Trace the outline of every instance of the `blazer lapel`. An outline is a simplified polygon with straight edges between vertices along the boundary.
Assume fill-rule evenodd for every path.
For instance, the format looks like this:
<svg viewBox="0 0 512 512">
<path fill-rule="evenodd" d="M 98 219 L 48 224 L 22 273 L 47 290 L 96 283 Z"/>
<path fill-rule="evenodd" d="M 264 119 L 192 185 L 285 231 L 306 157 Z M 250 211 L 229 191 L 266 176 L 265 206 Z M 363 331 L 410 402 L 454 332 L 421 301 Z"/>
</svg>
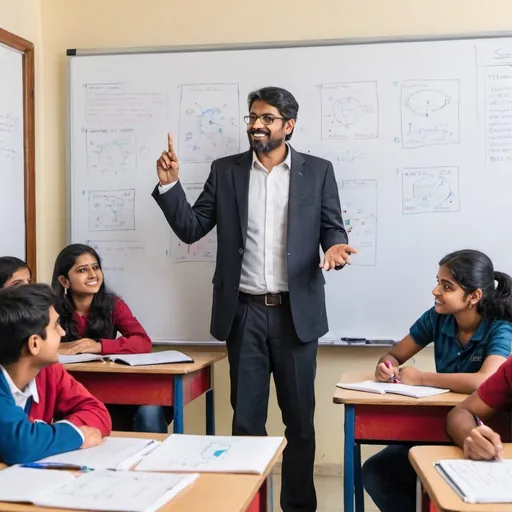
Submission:
<svg viewBox="0 0 512 512">
<path fill-rule="evenodd" d="M 240 224 L 242 235 L 244 245 L 245 245 L 248 225 L 248 200 L 249 188 L 250 172 L 252 165 L 252 151 L 247 152 L 242 154 L 237 161 L 237 165 L 233 169 L 233 179 L 237 204 L 240 220 Z"/>
<path fill-rule="evenodd" d="M 305 196 L 305 190 L 307 187 L 305 160 L 301 154 L 297 152 L 290 146 L 291 152 L 291 168 L 289 194 L 288 205 L 288 218 L 287 241 L 287 247 L 289 251 L 293 244 L 293 240 L 290 240 L 294 233 L 300 233 L 301 231 L 299 212 L 300 208 L 299 207 L 300 202 L 299 198 Z"/>
</svg>

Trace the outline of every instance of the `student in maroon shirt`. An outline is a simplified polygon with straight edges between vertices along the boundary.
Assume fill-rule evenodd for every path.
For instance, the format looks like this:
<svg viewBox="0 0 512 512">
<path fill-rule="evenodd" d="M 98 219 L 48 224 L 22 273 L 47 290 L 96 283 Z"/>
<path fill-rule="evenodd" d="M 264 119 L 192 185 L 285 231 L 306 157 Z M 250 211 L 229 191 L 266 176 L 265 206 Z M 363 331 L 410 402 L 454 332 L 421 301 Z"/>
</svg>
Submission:
<svg viewBox="0 0 512 512">
<path fill-rule="evenodd" d="M 70 355 L 85 353 L 108 354 L 151 353 L 152 343 L 145 330 L 133 315 L 126 303 L 108 290 L 105 286 L 100 257 L 92 247 L 81 244 L 71 244 L 62 250 L 56 260 L 52 280 L 52 285 L 58 297 L 58 309 L 62 326 L 66 332 L 60 353 Z M 172 409 L 158 406 L 108 406 L 112 416 L 115 430 L 133 430 L 141 432 L 155 432 L 168 433 L 168 423 L 172 420 Z M 133 425 L 126 425 L 126 417 L 133 418 Z M 116 338 L 117 332 L 122 335 Z"/>
<path fill-rule="evenodd" d="M 454 442 L 463 449 L 465 457 L 476 460 L 502 460 L 502 442 L 499 434 L 493 431 L 490 427 L 486 426 L 484 422 L 493 416 L 495 412 L 512 409 L 512 358 L 509 358 L 496 372 L 480 385 L 479 389 L 449 412 L 447 419 L 447 432 Z"/>
</svg>

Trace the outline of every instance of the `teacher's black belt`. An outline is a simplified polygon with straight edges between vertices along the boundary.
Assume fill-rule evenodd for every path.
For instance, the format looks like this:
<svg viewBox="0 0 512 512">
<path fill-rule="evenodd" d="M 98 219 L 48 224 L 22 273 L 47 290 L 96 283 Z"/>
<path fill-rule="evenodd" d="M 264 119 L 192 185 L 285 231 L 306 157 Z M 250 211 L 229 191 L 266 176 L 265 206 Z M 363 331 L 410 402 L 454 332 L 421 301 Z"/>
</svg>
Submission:
<svg viewBox="0 0 512 512">
<path fill-rule="evenodd" d="M 262 304 L 268 307 L 275 307 L 280 306 L 284 304 L 289 300 L 289 296 L 288 292 L 278 293 L 271 293 L 259 295 L 253 295 L 240 292 L 239 296 L 239 300 L 244 303 L 248 304 L 251 302 Z"/>
</svg>

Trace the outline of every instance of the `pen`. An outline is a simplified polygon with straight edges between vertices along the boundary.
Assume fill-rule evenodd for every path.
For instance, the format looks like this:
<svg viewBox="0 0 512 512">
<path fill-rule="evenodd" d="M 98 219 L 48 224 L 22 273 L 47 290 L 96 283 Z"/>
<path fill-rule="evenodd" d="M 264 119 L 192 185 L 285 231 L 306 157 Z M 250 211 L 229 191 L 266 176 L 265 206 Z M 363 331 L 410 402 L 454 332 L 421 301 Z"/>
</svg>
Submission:
<svg viewBox="0 0 512 512">
<path fill-rule="evenodd" d="M 72 470 L 76 470 L 84 472 L 91 471 L 93 469 L 86 466 L 82 466 L 74 464 L 63 463 L 53 462 L 42 462 L 38 463 L 34 462 L 30 463 L 21 464 L 21 467 L 25 468 L 38 469 L 49 469 Z"/>
<path fill-rule="evenodd" d="M 398 383 L 400 382 L 393 373 L 391 379 L 393 383 Z M 392 368 L 391 364 L 389 360 L 386 360 L 385 363 L 387 367 L 387 368 L 391 370 Z"/>
</svg>

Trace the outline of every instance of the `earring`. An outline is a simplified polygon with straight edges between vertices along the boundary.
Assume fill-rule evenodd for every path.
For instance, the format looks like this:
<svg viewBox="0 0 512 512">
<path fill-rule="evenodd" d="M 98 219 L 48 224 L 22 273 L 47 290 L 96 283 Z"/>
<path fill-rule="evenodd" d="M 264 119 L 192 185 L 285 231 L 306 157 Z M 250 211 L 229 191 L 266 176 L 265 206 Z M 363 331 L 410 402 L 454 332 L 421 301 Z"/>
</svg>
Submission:
<svg viewBox="0 0 512 512">
<path fill-rule="evenodd" d="M 469 305 L 469 308 L 472 308 L 473 306 L 473 305 L 471 302 Z"/>
<path fill-rule="evenodd" d="M 67 292 L 68 292 L 67 288 L 64 288 L 64 296 L 67 296 Z"/>
</svg>

